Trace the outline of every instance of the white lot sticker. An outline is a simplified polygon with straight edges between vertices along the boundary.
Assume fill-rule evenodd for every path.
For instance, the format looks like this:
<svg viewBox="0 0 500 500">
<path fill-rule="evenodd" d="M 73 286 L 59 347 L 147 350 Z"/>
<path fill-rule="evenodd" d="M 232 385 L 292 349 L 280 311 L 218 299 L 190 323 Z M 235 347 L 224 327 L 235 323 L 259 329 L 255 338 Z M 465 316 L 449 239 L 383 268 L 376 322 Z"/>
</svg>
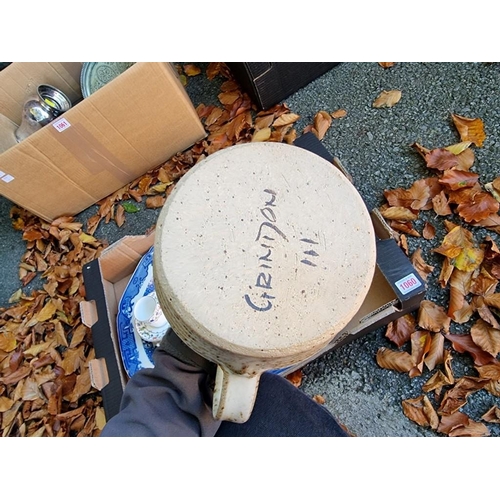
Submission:
<svg viewBox="0 0 500 500">
<path fill-rule="evenodd" d="M 71 126 L 71 124 L 64 118 L 60 118 L 60 119 L 53 122 L 52 124 L 55 129 L 59 131 L 57 132 L 62 132 Z"/>
<path fill-rule="evenodd" d="M 1 177 L 1 180 L 7 183 L 8 183 L 15 179 L 14 178 L 12 175 L 8 174 Z"/>
<path fill-rule="evenodd" d="M 416 277 L 413 273 L 412 273 L 397 281 L 395 284 L 401 292 L 404 295 L 421 286 L 421 282 Z"/>
</svg>

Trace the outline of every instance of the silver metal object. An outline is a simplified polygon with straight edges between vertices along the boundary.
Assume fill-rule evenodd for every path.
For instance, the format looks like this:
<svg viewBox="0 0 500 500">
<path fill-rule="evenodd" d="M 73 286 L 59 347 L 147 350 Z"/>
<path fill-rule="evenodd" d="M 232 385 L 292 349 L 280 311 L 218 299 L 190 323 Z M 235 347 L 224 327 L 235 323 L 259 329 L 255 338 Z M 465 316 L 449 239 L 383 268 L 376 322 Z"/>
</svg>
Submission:
<svg viewBox="0 0 500 500">
<path fill-rule="evenodd" d="M 28 99 L 24 105 L 21 125 L 16 131 L 15 135 L 18 142 L 20 142 L 24 139 L 52 121 L 66 111 L 71 108 L 72 103 L 64 93 L 51 85 L 42 84 L 37 87 L 37 96 Z"/>
</svg>

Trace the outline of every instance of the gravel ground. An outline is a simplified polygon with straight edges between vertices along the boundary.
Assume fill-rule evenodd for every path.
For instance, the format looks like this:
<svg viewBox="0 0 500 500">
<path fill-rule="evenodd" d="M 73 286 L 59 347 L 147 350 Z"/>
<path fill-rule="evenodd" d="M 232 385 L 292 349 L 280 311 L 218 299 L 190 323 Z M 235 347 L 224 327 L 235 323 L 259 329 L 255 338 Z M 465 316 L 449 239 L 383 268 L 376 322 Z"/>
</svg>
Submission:
<svg viewBox="0 0 500 500">
<path fill-rule="evenodd" d="M 416 141 L 429 149 L 450 145 L 460 140 L 451 118 L 451 113 L 472 117 L 479 117 L 484 121 L 487 138 L 482 148 L 475 148 L 476 160 L 472 170 L 479 174 L 482 185 L 500 175 L 498 164 L 500 145 L 500 65 L 493 63 L 397 63 L 392 68 L 384 69 L 376 63 L 348 63 L 341 64 L 285 100 L 293 112 L 301 116 L 296 128 L 298 132 L 311 123 L 316 112 L 323 110 L 331 112 L 341 108 L 347 110 L 347 117 L 334 121 L 321 143 L 340 159 L 351 174 L 355 184 L 370 210 L 383 204 L 383 189 L 408 188 L 414 181 L 429 175 L 421 157 L 409 146 Z M 418 426 L 403 415 L 401 401 L 421 395 L 421 388 L 430 374 L 411 379 L 407 375 L 378 368 L 375 359 L 377 350 L 383 346 L 395 348 L 385 337 L 383 327 L 333 352 L 328 353 L 307 365 L 303 370 L 302 390 L 311 396 L 322 395 L 325 399 L 325 406 L 356 436 L 438 436 L 434 432 Z M 10 295 L 18 289 L 17 266 L 25 248 L 20 235 L 11 228 L 8 214 L 11 203 L 0 197 L 0 254 L 4 267 L 3 278 L 0 284 L 0 306 L 7 306 Z M 434 220 L 437 232 L 433 241 L 408 237 L 410 253 L 421 246 L 425 261 L 436 267 L 428 282 L 427 299 L 446 304 L 448 293 L 437 284 L 441 259 L 430 250 L 437 246 L 445 234 L 441 220 Z M 96 236 L 112 243 L 126 234 L 140 234 L 155 223 L 160 210 L 143 210 L 138 217 L 128 217 L 125 225 L 118 229 L 114 224 L 101 225 Z M 187 90 L 194 104 L 217 104 L 220 82 L 200 76 L 190 79 Z M 464 409 L 470 418 L 479 421 L 482 414 L 499 401 L 483 390 L 471 397 Z M 392 108 L 374 109 L 371 104 L 381 91 L 396 89 L 402 90 L 402 100 Z M 466 374 L 475 375 L 469 356 L 456 354 L 453 359 L 453 369 L 456 377 Z M 500 436 L 499 424 L 487 424 L 492 436 Z M 97 207 L 91 207 L 77 217 L 82 220 L 95 213 Z M 479 241 L 487 232 L 483 230 L 473 230 Z M 27 291 L 40 285 L 39 280 L 33 280 Z M 421 229 L 426 217 L 416 223 L 417 230 Z M 499 238 L 495 233 L 489 232 L 496 242 Z"/>
</svg>

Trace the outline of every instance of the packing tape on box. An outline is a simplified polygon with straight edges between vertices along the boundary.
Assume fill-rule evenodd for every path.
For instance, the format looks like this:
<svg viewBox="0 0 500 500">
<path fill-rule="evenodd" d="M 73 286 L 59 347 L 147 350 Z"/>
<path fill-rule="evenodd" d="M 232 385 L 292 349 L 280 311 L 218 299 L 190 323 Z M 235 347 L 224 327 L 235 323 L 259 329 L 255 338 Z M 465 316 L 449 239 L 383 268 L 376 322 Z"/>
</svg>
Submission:
<svg viewBox="0 0 500 500">
<path fill-rule="evenodd" d="M 124 185 L 131 181 L 131 176 L 130 169 L 110 151 L 97 140 L 81 123 L 72 124 L 63 116 L 51 123 L 59 143 L 69 150 L 93 176 L 99 174 L 102 170 L 106 170 L 115 177 Z"/>
</svg>

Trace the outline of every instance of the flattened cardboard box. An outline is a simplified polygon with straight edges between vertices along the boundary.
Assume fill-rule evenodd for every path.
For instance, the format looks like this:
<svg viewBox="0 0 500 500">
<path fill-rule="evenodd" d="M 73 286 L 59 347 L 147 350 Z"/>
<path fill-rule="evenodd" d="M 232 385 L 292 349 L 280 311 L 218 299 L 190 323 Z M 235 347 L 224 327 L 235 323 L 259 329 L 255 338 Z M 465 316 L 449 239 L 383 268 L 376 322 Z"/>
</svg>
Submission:
<svg viewBox="0 0 500 500">
<path fill-rule="evenodd" d="M 75 215 L 167 160 L 178 152 L 183 151 L 204 137 L 206 133 L 194 107 L 171 64 L 138 62 L 112 81 L 71 108 L 57 119 L 0 155 L 0 194 L 49 222 L 62 215 Z M 26 90 L 45 82 L 46 74 L 34 63 L 14 63 L 0 73 L 0 111 L 13 121 L 19 120 L 19 113 L 26 97 Z M 29 73 L 29 66 L 18 72 L 18 64 L 33 64 L 38 73 L 27 83 L 18 83 L 20 89 L 17 93 L 10 89 L 17 88 L 12 73 L 19 79 Z M 69 79 L 67 66 L 54 68 L 65 73 L 58 76 Z M 42 63 L 50 66 L 50 71 L 54 70 L 53 63 Z M 73 88 L 74 81 L 67 86 Z"/>
<path fill-rule="evenodd" d="M 106 249 L 99 258 L 84 266 L 83 273 L 87 297 L 87 301 L 81 303 L 82 321 L 92 329 L 96 358 L 91 363 L 91 377 L 93 386 L 102 392 L 105 413 L 108 419 L 118 412 L 123 391 L 128 379 L 122 363 L 119 342 L 116 329 L 116 320 L 118 304 L 132 274 L 141 258 L 154 245 L 154 232 L 146 236 L 126 236 Z M 405 314 L 418 308 L 425 292 L 425 286 L 409 260 L 392 237 L 392 233 L 378 212 L 374 211 L 371 215 L 377 238 L 377 264 L 371 287 L 360 309 L 347 326 L 320 352 L 302 364 L 276 371 L 283 376 L 311 361 L 325 352 L 339 347 L 374 330 Z"/>
</svg>

